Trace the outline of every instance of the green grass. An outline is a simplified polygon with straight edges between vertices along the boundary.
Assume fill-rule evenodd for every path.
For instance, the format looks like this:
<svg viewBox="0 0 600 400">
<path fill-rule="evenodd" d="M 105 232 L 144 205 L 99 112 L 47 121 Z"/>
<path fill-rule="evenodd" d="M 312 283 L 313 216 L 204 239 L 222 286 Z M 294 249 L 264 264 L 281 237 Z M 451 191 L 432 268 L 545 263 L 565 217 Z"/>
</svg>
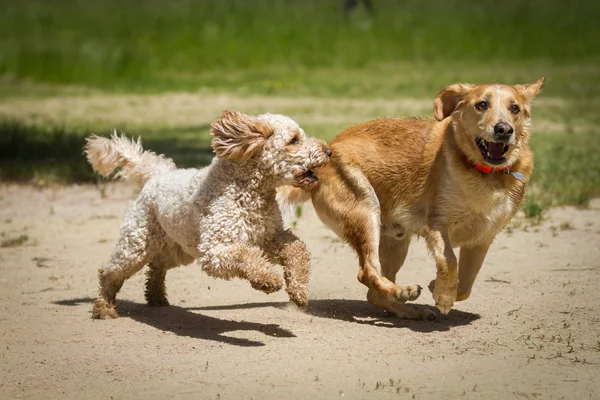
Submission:
<svg viewBox="0 0 600 400">
<path fill-rule="evenodd" d="M 534 135 L 531 143 L 535 157 L 535 168 L 531 187 L 528 193 L 528 201 L 532 204 L 547 206 L 566 204 L 587 205 L 590 199 L 600 195 L 600 144 L 598 137 L 598 131 L 584 134 L 571 135 L 567 134 L 559 135 Z M 535 213 L 533 205 L 531 209 L 534 215 Z"/>
<path fill-rule="evenodd" d="M 597 40 L 600 35 L 600 2 L 589 0 L 575 2 L 567 0 L 481 0 L 476 2 L 461 0 L 375 0 L 375 13 L 371 18 L 363 14 L 348 18 L 342 11 L 342 0 L 170 0 L 108 0 L 96 1 L 72 0 L 1 0 L 0 5 L 0 75 L 45 82 L 88 85 L 116 90 L 139 91 L 199 88 L 236 88 L 247 85 L 253 90 L 268 92 L 321 92 L 347 93 L 364 74 L 377 73 L 381 66 L 391 74 L 408 74 L 406 81 L 409 87 L 415 77 L 429 83 L 440 71 L 440 66 L 429 69 L 428 64 L 462 63 L 494 66 L 538 63 L 596 65 L 600 59 Z M 350 70 L 345 78 L 331 80 L 331 71 Z M 404 84 L 392 86 L 392 93 L 406 89 Z M 519 74 L 533 79 L 524 67 Z M 369 93 L 371 88 L 366 85 L 359 93 Z M 390 87 L 383 78 L 379 86 Z M 449 70 L 446 75 L 457 76 Z"/>
<path fill-rule="evenodd" d="M 75 132 L 69 132 L 63 127 L 42 128 L 29 126 L 15 120 L 0 121 L 0 180 L 31 181 L 47 183 L 75 181 L 84 181 L 93 179 L 93 173 L 82 157 L 83 136 Z"/>
<path fill-rule="evenodd" d="M 115 91 L 145 93 L 163 91 L 225 91 L 240 94 L 258 94 L 376 98 L 427 97 L 454 81 L 523 83 L 548 76 L 547 95 L 577 99 L 594 97 L 600 90 L 600 24 L 600 2 L 593 0 L 509 0 L 500 2 L 495 0 L 375 0 L 374 16 L 359 13 L 349 18 L 342 10 L 342 0 L 107 0 L 94 1 L 73 0 L 0 0 L 0 97 L 31 96 L 30 86 L 21 84 L 25 81 Z M 38 95 L 53 95 L 58 89 L 38 86 Z"/>
</svg>

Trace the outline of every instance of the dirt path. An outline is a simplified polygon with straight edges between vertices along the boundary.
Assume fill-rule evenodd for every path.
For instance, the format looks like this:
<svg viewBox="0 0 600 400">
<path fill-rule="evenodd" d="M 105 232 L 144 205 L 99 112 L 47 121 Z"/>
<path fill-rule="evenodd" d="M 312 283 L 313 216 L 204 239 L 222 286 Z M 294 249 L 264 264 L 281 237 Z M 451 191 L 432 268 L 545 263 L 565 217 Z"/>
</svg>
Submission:
<svg viewBox="0 0 600 400">
<path fill-rule="evenodd" d="M 211 279 L 194 266 L 170 271 L 167 281 L 172 307 L 152 310 L 143 304 L 143 274 L 128 280 L 119 296 L 122 319 L 96 322 L 90 318 L 91 303 L 96 293 L 96 269 L 106 260 L 116 240 L 122 216 L 132 197 L 133 189 L 120 184 L 108 186 L 104 199 L 97 188 L 75 186 L 55 190 L 16 186 L 0 186 L 0 230 L 4 246 L 14 238 L 13 246 L 0 248 L 0 398 L 135 399 L 157 398 L 222 399 L 329 399 L 414 398 L 419 399 L 478 398 L 571 399 L 600 398 L 600 292 L 595 286 L 600 279 L 600 202 L 595 201 L 587 211 L 568 208 L 550 210 L 543 224 L 531 227 L 526 221 L 516 220 L 511 232 L 505 230 L 494 243 L 470 300 L 458 304 L 448 317 L 436 321 L 408 322 L 387 316 L 365 303 L 365 290 L 355 279 L 357 264 L 354 254 L 318 221 L 312 209 L 307 206 L 295 229 L 313 253 L 313 273 L 310 308 L 303 312 L 288 304 L 284 292 L 266 296 L 240 281 L 225 282 Z M 399 280 L 424 286 L 434 277 L 434 267 L 421 242 L 415 242 Z M 433 305 L 430 293 L 425 290 L 418 302 Z"/>
</svg>

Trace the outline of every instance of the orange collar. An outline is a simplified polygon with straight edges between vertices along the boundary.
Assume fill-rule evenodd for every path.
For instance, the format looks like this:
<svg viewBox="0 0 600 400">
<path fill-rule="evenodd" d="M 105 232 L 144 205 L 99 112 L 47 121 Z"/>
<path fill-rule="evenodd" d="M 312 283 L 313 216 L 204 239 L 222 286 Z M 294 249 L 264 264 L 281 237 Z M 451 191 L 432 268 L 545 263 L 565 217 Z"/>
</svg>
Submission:
<svg viewBox="0 0 600 400">
<path fill-rule="evenodd" d="M 480 164 L 476 162 L 469 160 L 471 166 L 478 170 L 479 171 L 485 173 L 491 173 L 504 171 L 509 170 L 509 172 L 512 165 L 510 165 L 498 168 Z"/>
<path fill-rule="evenodd" d="M 498 168 L 480 164 L 474 161 L 469 160 L 469 163 L 472 167 L 481 172 L 487 174 L 498 172 L 503 172 L 508 175 L 508 174 L 512 175 L 516 178 L 521 181 L 525 180 L 524 176 L 520 173 L 516 171 L 511 171 L 512 164 L 502 167 Z"/>
</svg>

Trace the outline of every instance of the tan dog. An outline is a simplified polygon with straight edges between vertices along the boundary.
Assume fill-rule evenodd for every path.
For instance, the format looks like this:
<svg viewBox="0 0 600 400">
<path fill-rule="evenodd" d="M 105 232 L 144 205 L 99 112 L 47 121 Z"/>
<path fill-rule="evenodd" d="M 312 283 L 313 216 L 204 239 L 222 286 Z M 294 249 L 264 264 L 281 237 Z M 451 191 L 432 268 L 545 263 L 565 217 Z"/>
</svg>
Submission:
<svg viewBox="0 0 600 400">
<path fill-rule="evenodd" d="M 492 241 L 517 211 L 524 195 L 525 187 L 533 168 L 533 156 L 529 146 L 531 101 L 541 91 L 545 77 L 531 84 L 514 86 L 494 84 L 479 85 L 453 84 L 441 91 L 434 100 L 434 118 L 385 118 L 350 127 L 339 134 L 330 144 L 333 154 L 329 163 L 317 171 L 320 184 L 307 190 L 285 186 L 279 193 L 280 202 L 295 203 L 308 200 L 309 193 L 319 218 L 331 229 L 353 247 L 359 256 L 358 280 L 368 287 L 368 302 L 404 318 L 429 318 L 435 315 L 425 308 L 403 304 L 420 296 L 421 286 L 400 286 L 395 283 L 396 274 L 405 261 L 412 234 L 423 236 L 436 264 L 438 277 L 430 285 L 436 305 L 442 313 L 447 314 L 455 302 L 467 299 Z M 460 261 L 455 255 L 453 247 L 460 247 Z"/>
</svg>

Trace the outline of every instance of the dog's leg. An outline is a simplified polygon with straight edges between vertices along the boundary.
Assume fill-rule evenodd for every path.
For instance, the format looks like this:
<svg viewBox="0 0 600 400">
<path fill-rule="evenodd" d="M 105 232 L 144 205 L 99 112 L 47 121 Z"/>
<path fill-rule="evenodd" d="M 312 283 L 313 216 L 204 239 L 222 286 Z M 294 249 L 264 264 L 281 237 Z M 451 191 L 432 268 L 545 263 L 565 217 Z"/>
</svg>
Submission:
<svg viewBox="0 0 600 400">
<path fill-rule="evenodd" d="M 457 295 L 457 301 L 462 301 L 467 299 L 470 295 L 474 282 L 488 252 L 489 244 L 482 245 L 467 247 L 461 247 L 459 259 L 459 268 L 458 273 L 459 279 Z"/>
<path fill-rule="evenodd" d="M 149 264 L 149 269 L 146 274 L 147 278 L 146 283 L 145 296 L 148 306 L 170 306 L 167 297 L 165 284 L 166 274 L 168 270 L 182 265 L 187 265 L 193 262 L 194 258 L 183 251 L 183 249 L 173 242 L 167 240 L 168 244 L 164 246 L 161 252 L 155 255 Z"/>
<path fill-rule="evenodd" d="M 116 295 L 121 288 L 125 280 L 129 278 L 146 265 L 149 259 L 145 240 L 126 236 L 120 238 L 110 260 L 104 267 L 99 269 L 99 279 L 100 283 L 99 296 L 95 303 L 93 308 L 92 317 L 97 319 L 114 318 L 118 316 L 115 305 L 115 301 Z"/>
<path fill-rule="evenodd" d="M 349 199 L 348 201 L 339 201 L 328 198 L 326 193 L 332 189 L 325 190 L 324 182 L 312 195 L 313 204 L 320 219 L 332 230 L 350 244 L 357 253 L 359 258 L 359 271 L 357 277 L 359 281 L 369 288 L 367 298 L 369 302 L 377 307 L 396 314 L 399 318 L 422 319 L 429 319 L 435 317 L 434 313 L 426 308 L 403 304 L 420 291 L 419 285 L 407 286 L 398 286 L 390 279 L 380 274 L 380 232 L 381 227 L 379 202 L 369 183 L 362 180 L 363 190 L 353 190 L 342 184 L 335 188 L 338 197 Z M 389 275 L 395 275 L 396 270 L 392 273 L 395 267 L 389 267 Z"/>
<path fill-rule="evenodd" d="M 310 276 L 310 261 L 311 257 L 305 245 L 301 240 L 288 230 L 276 233 L 274 240 L 266 249 L 269 258 L 283 266 L 286 291 L 291 301 L 300 306 L 306 306 L 308 303 L 308 284 Z"/>
<path fill-rule="evenodd" d="M 210 255 L 203 257 L 199 260 L 204 270 L 208 275 L 228 280 L 235 277 L 248 280 L 254 289 L 268 293 L 279 291 L 283 285 L 283 281 L 275 267 L 265 256 L 262 250 L 258 247 L 245 244 L 240 244 L 233 246 L 215 246 L 212 250 Z"/>
<path fill-rule="evenodd" d="M 360 266 L 357 278 L 362 283 L 369 288 L 367 297 L 368 301 L 377 307 L 392 312 L 401 318 L 416 319 L 431 319 L 435 317 L 433 312 L 425 308 L 406 304 L 402 304 L 414 297 L 421 290 L 418 285 L 410 286 L 401 286 L 397 285 L 385 276 L 381 276 L 379 271 L 380 267 L 379 250 L 380 239 L 379 234 L 379 218 L 374 216 L 366 216 L 355 213 L 346 220 L 352 222 L 351 231 L 346 231 L 345 237 L 358 253 Z"/>
<path fill-rule="evenodd" d="M 474 282 L 486 256 L 489 247 L 489 243 L 484 245 L 466 247 L 461 247 L 460 251 L 458 273 L 458 287 L 456 301 L 462 301 L 468 299 L 470 295 L 472 288 Z M 429 290 L 433 293 L 435 289 L 436 281 L 434 278 L 429 285 Z"/>
<path fill-rule="evenodd" d="M 379 253 L 381 265 L 381 272 L 383 276 L 392 282 L 396 283 L 396 275 L 404 263 L 407 256 L 408 250 L 410 243 L 410 236 L 406 234 L 401 239 L 386 237 L 382 237 L 379 249 Z M 421 293 L 422 287 L 417 285 L 412 286 L 404 286 L 408 293 L 408 301 L 412 301 L 417 299 Z"/>
<path fill-rule="evenodd" d="M 432 228 L 431 225 L 426 225 L 423 230 L 423 234 L 429 250 L 432 254 L 436 263 L 437 271 L 435 283 L 433 289 L 433 297 L 438 308 L 443 314 L 447 314 L 452 307 L 457 296 L 458 272 L 457 260 L 455 255 L 446 229 L 442 228 Z"/>
<path fill-rule="evenodd" d="M 175 262 L 167 251 L 157 255 L 149 262 L 149 269 L 146 273 L 147 280 L 146 281 L 145 297 L 148 305 L 151 306 L 169 306 L 169 304 L 166 293 L 165 281 L 167 270 L 176 266 Z"/>
<path fill-rule="evenodd" d="M 379 248 L 379 252 L 381 265 L 381 272 L 384 278 L 395 283 L 396 275 L 406 259 L 411 238 L 407 236 L 399 240 L 394 238 L 382 237 Z M 395 314 L 397 317 L 408 319 L 435 319 L 435 314 L 429 310 L 422 307 L 406 304 L 402 304 L 397 301 L 393 301 L 383 295 L 374 288 L 369 288 L 367 298 L 369 302 L 379 308 Z M 402 297 L 406 301 L 411 301 L 417 299 L 421 292 L 422 288 L 416 284 L 411 286 L 397 286 L 403 289 Z"/>
<path fill-rule="evenodd" d="M 263 252 L 259 247 L 251 246 L 244 246 L 241 258 L 237 264 L 237 271 L 238 277 L 248 280 L 253 288 L 268 294 L 278 291 L 282 288 L 283 284 L 282 279 L 274 265 L 266 258 Z"/>
<path fill-rule="evenodd" d="M 144 221 L 131 217 L 137 213 L 134 208 L 127 218 L 121 228 L 121 235 L 113 252 L 110 260 L 104 267 L 99 269 L 99 279 L 100 283 L 99 296 L 93 306 L 92 317 L 97 319 L 114 318 L 118 316 L 115 305 L 116 294 L 121 288 L 125 280 L 129 278 L 146 265 L 151 258 L 160 240 L 159 236 L 149 229 L 157 227 L 150 220 Z"/>
</svg>

